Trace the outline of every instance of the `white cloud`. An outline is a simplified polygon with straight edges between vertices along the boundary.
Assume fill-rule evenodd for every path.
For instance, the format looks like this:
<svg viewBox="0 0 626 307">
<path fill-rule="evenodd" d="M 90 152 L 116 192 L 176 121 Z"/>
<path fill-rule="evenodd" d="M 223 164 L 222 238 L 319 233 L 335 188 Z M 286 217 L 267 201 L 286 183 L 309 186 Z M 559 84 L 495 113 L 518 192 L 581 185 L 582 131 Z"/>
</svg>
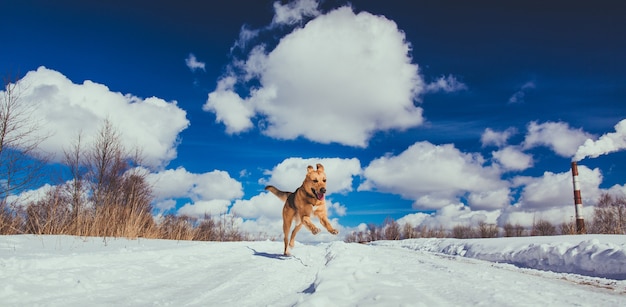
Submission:
<svg viewBox="0 0 626 307">
<path fill-rule="evenodd" d="M 434 82 L 430 83 L 425 86 L 425 91 L 430 93 L 442 91 L 447 93 L 459 91 L 467 89 L 467 86 L 463 83 L 457 80 L 455 76 L 450 75 L 446 77 L 441 77 Z"/>
<path fill-rule="evenodd" d="M 32 190 L 28 190 L 24 191 L 19 194 L 15 195 L 8 195 L 6 200 L 8 204 L 17 205 L 15 206 L 25 207 L 29 204 L 44 199 L 48 193 L 52 192 L 56 187 L 47 183 L 42 186 Z"/>
<path fill-rule="evenodd" d="M 506 170 L 520 171 L 527 169 L 533 165 L 533 160 L 532 155 L 524 153 L 518 148 L 514 146 L 508 146 L 496 151 L 492 152 L 493 159 Z"/>
<path fill-rule="evenodd" d="M 166 212 L 171 210 L 175 208 L 177 204 L 175 199 L 165 199 L 164 200 L 160 200 L 156 201 L 153 203 L 154 207 L 155 208 L 160 212 Z"/>
<path fill-rule="evenodd" d="M 176 102 L 168 102 L 156 97 L 143 99 L 132 95 L 113 92 L 104 85 L 87 80 L 80 84 L 76 84 L 60 73 L 42 66 L 35 71 L 29 72 L 18 82 L 23 89 L 21 99 L 35 110 L 33 120 L 38 121 L 43 128 L 41 132 L 50 136 L 41 145 L 42 150 L 52 153 L 57 161 L 63 157 L 63 149 L 68 148 L 81 131 L 84 148 L 89 148 L 105 119 L 109 120 L 120 133 L 122 144 L 128 149 L 140 148 L 145 158 L 144 165 L 154 168 L 161 168 L 177 156 L 176 147 L 179 133 L 188 127 L 189 122 L 186 118 L 186 112 L 178 107 Z"/>
<path fill-rule="evenodd" d="M 418 213 L 414 213 L 408 214 L 398 219 L 397 222 L 401 225 L 407 224 L 407 223 L 415 227 L 421 226 L 424 222 L 433 216 L 435 214 L 431 214 L 420 212 L 416 212 Z"/>
<path fill-rule="evenodd" d="M 185 62 L 188 68 L 192 71 L 198 70 L 200 69 L 204 71 L 205 71 L 205 63 L 203 62 L 199 62 L 194 54 L 190 53 L 186 59 L 185 58 Z"/>
<path fill-rule="evenodd" d="M 355 158 L 350 159 L 330 158 L 312 158 L 308 159 L 296 158 L 288 158 L 275 166 L 273 170 L 265 172 L 271 177 L 269 179 L 261 181 L 261 184 L 268 184 L 273 185 L 282 190 L 289 191 L 293 191 L 301 185 L 307 172 L 307 165 L 315 167 L 317 163 L 321 163 L 324 167 L 327 178 L 327 185 L 328 195 L 335 193 L 343 193 L 353 191 L 352 187 L 353 177 L 361 174 L 361 168 L 359 160 Z"/>
<path fill-rule="evenodd" d="M 244 50 L 246 48 L 250 41 L 251 41 L 259 35 L 260 31 L 261 30 L 256 30 L 248 28 L 248 26 L 244 25 L 243 25 L 240 30 L 239 37 L 238 39 L 233 46 L 232 46 L 230 51 L 231 53 L 238 49 Z"/>
<path fill-rule="evenodd" d="M 203 110 L 216 113 L 217 121 L 224 124 L 228 133 L 239 133 L 253 128 L 252 118 L 258 118 L 258 128 L 266 135 L 280 139 L 292 139 L 303 137 L 316 142 L 325 143 L 334 142 L 351 146 L 365 147 L 371 136 L 378 131 L 401 130 L 423 124 L 422 109 L 413 105 L 418 96 L 425 89 L 416 64 L 411 63 L 410 46 L 402 32 L 393 21 L 364 12 L 356 14 L 348 7 L 343 7 L 318 17 L 283 37 L 275 48 L 268 53 L 261 47 L 254 48 L 246 62 L 236 67 L 242 69 L 240 81 L 250 77 L 252 83 L 260 85 L 251 89 L 247 97 L 243 98 L 233 89 L 237 76 L 230 75 L 219 81 L 216 91 L 210 93 Z"/>
<path fill-rule="evenodd" d="M 609 193 L 609 194 L 619 198 L 626 198 L 626 184 L 624 185 L 618 185 L 616 184 L 607 190 L 606 192 Z"/>
<path fill-rule="evenodd" d="M 279 1 L 273 3 L 275 14 L 272 23 L 274 25 L 288 24 L 289 25 L 298 23 L 302 21 L 306 17 L 312 17 L 317 16 L 321 13 L 318 9 L 318 5 L 317 1 L 313 0 L 295 0 L 297 1 L 290 2 L 282 6 Z"/>
<path fill-rule="evenodd" d="M 469 207 L 462 204 L 449 204 L 439 209 L 434 213 L 431 214 L 419 213 L 410 214 L 398 219 L 398 223 L 402 225 L 408 223 L 415 227 L 426 227 L 430 229 L 437 229 L 440 227 L 448 231 L 452 230 L 455 226 L 460 225 L 476 227 L 481 221 L 490 224 L 496 224 L 500 210 L 493 210 L 489 211 L 485 210 L 473 210 Z"/>
<path fill-rule="evenodd" d="M 562 122 L 548 122 L 540 124 L 534 121 L 528 124 L 527 128 L 528 132 L 522 145 L 524 149 L 529 149 L 538 146 L 547 146 L 560 156 L 567 157 L 573 157 L 579 146 L 585 142 L 585 140 L 592 136 L 581 129 L 574 129 L 569 126 L 569 124 Z"/>
<path fill-rule="evenodd" d="M 236 81 L 235 77 L 228 77 L 220 80 L 218 83 L 217 89 L 213 92 L 209 94 L 207 102 L 203 107 L 204 111 L 214 112 L 217 116 L 216 121 L 225 124 L 226 128 L 226 132 L 230 134 L 237 133 L 248 130 L 254 126 L 250 118 L 255 114 L 249 103 L 243 99 L 232 90 Z"/>
<path fill-rule="evenodd" d="M 550 222 L 553 226 L 557 227 L 557 233 L 559 230 L 559 226 L 563 223 L 570 223 L 575 222 L 575 209 L 573 203 L 569 206 L 553 207 L 540 210 L 522 210 L 517 207 L 511 207 L 504 210 L 498 219 L 498 225 L 503 226 L 509 223 L 512 225 L 521 225 L 529 232 L 532 228 L 533 224 L 534 224 L 541 220 Z M 590 206 L 584 206 L 582 214 L 585 220 L 589 221 L 593 216 L 593 212 L 594 208 Z"/>
<path fill-rule="evenodd" d="M 574 160 L 579 161 L 587 157 L 595 158 L 602 155 L 626 149 L 626 118 L 615 125 L 615 132 L 607 133 L 603 135 L 595 141 L 591 139 L 587 139 L 577 150 L 575 154 Z"/>
<path fill-rule="evenodd" d="M 460 203 L 449 203 L 438 208 L 436 212 L 430 214 L 422 213 L 414 213 L 398 219 L 399 223 L 403 224 L 407 222 L 414 226 L 426 226 L 430 228 L 436 228 L 441 226 L 448 230 L 458 224 L 475 226 L 481 221 L 492 224 L 496 224 L 501 227 L 508 223 L 519 224 L 528 230 L 532 227 L 533 223 L 542 220 L 548 221 L 557 227 L 563 222 L 572 223 L 575 219 L 572 178 L 570 170 L 559 173 L 545 172 L 541 177 L 530 177 L 520 176 L 513 179 L 513 185 L 522 188 L 521 196 L 518 203 L 510 206 L 505 206 L 495 210 L 488 208 L 478 210 Z M 626 190 L 624 186 L 616 185 L 607 190 L 598 188 L 602 180 L 602 176 L 599 169 L 590 169 L 583 165 L 579 165 L 579 177 L 581 185 L 581 192 L 583 199 L 583 215 L 586 220 L 591 220 L 595 204 L 602 193 L 610 193 L 617 196 L 626 195 Z"/>
<path fill-rule="evenodd" d="M 533 89 L 536 87 L 535 86 L 534 82 L 530 81 L 526 83 L 520 88 L 520 90 L 513 94 L 509 99 L 508 103 L 511 104 L 519 103 L 523 103 L 526 93 L 529 89 Z"/>
<path fill-rule="evenodd" d="M 494 131 L 490 128 L 486 128 L 481 137 L 481 142 L 483 147 L 490 146 L 488 145 L 493 145 L 497 147 L 504 147 L 507 143 L 509 138 L 517 133 L 517 128 L 511 127 L 501 132 Z"/>
<path fill-rule="evenodd" d="M 518 177 L 514 179 L 515 185 L 524 186 L 518 205 L 520 209 L 527 210 L 543 210 L 550 208 L 569 206 L 573 206 L 573 187 L 571 171 L 569 169 L 561 173 L 544 172 L 543 176 L 537 178 L 527 177 Z M 599 186 L 602 181 L 602 176 L 599 169 L 590 169 L 583 165 L 578 165 L 580 185 L 583 199 L 583 203 L 591 202 L 595 202 L 601 193 Z"/>
<path fill-rule="evenodd" d="M 341 216 L 345 216 L 347 213 L 347 207 L 339 203 L 331 202 L 333 201 L 329 200 L 327 202 L 328 212 L 329 216 L 333 217 L 333 211 L 336 215 Z"/>
<path fill-rule="evenodd" d="M 249 199 L 243 200 L 236 200 L 231 208 L 231 212 L 240 217 L 247 219 L 252 219 L 265 218 L 271 220 L 282 220 L 282 210 L 284 203 L 272 193 L 264 192 Z"/>
<path fill-rule="evenodd" d="M 155 173 L 151 173 L 147 175 L 147 181 L 151 184 L 155 198 L 155 207 L 163 212 L 173 209 L 176 206 L 175 199 L 189 199 L 192 201 L 186 204 L 178 210 L 178 214 L 186 214 L 192 216 L 201 217 L 206 213 L 213 215 L 219 215 L 228 211 L 228 207 L 232 200 L 239 198 L 243 196 L 243 191 L 242 184 L 233 178 L 225 171 L 215 170 L 211 172 L 197 174 L 188 172 L 185 168 L 179 167 L 180 168 L 166 170 Z"/>
<path fill-rule="evenodd" d="M 178 209 L 177 214 L 182 215 L 199 218 L 203 218 L 207 215 L 213 217 L 218 217 L 228 212 L 228 208 L 230 204 L 230 201 L 221 199 L 212 199 L 214 200 L 202 201 L 197 201 L 193 203 L 188 203 Z"/>
<path fill-rule="evenodd" d="M 509 192 L 507 188 L 508 184 L 500 179 L 500 172 L 495 168 L 482 166 L 485 162 L 481 154 L 462 153 L 451 144 L 439 145 L 434 145 L 428 142 L 418 142 L 397 156 L 386 156 L 374 160 L 364 169 L 365 182 L 360 185 L 359 190 L 375 190 L 388 193 L 398 194 L 408 199 L 415 200 L 414 206 L 419 209 L 438 209 L 451 204 L 459 203 L 461 197 L 467 197 L 470 206 L 476 209 L 494 209 L 502 207 L 510 203 Z"/>
</svg>

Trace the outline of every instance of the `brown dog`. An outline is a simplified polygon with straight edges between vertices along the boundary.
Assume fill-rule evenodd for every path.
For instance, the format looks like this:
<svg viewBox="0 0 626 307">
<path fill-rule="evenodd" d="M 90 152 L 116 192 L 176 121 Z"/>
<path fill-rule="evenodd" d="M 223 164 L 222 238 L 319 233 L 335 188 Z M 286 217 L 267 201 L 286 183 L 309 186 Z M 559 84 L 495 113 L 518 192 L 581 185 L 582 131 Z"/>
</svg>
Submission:
<svg viewBox="0 0 626 307">
<path fill-rule="evenodd" d="M 273 193 L 280 199 L 285 202 L 282 213 L 283 217 L 284 247 L 284 255 L 289 255 L 288 247 L 294 248 L 295 238 L 297 233 L 304 224 L 314 235 L 321 231 L 311 221 L 311 215 L 313 214 L 318 217 L 321 223 L 330 233 L 335 235 L 339 233 L 336 229 L 334 229 L 328 219 L 324 196 L 326 192 L 326 176 L 322 164 L 317 164 L 317 170 L 314 170 L 312 166 L 307 166 L 307 173 L 303 183 L 295 192 L 287 192 L 279 190 L 273 186 L 266 186 L 265 189 Z M 291 234 L 291 238 L 288 237 L 294 218 L 297 224 Z"/>
</svg>

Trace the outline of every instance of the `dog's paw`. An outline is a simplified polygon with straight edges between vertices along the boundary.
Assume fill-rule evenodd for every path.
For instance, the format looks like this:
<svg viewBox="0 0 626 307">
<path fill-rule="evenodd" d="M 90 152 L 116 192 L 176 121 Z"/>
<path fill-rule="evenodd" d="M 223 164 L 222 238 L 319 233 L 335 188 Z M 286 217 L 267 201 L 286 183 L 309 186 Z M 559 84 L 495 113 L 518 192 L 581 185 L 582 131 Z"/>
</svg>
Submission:
<svg viewBox="0 0 626 307">
<path fill-rule="evenodd" d="M 314 235 L 318 234 L 320 231 L 320 229 L 318 228 L 313 228 L 311 231 L 313 234 Z"/>
<path fill-rule="evenodd" d="M 340 234 L 339 233 L 339 231 L 335 229 L 334 229 L 329 232 L 334 235 Z"/>
</svg>

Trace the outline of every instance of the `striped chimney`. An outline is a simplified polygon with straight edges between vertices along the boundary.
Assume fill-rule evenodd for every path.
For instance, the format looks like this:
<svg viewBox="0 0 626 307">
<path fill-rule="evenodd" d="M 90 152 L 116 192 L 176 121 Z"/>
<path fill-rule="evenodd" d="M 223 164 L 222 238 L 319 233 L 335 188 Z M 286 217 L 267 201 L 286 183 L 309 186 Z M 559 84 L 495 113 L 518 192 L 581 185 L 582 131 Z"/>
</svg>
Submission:
<svg viewBox="0 0 626 307">
<path fill-rule="evenodd" d="M 584 223 L 584 219 L 582 215 L 582 200 L 579 181 L 578 177 L 578 173 L 577 162 L 573 161 L 571 164 L 573 180 L 574 196 L 575 211 L 576 219 L 576 229 L 578 234 L 582 234 L 586 232 Z"/>
</svg>

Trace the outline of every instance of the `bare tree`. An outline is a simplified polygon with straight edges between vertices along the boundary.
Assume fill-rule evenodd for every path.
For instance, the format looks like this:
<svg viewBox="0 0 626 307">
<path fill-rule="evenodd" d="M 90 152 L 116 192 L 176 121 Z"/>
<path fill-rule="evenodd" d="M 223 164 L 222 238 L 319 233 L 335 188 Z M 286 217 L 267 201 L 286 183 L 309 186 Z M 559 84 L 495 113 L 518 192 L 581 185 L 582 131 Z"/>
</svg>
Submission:
<svg viewBox="0 0 626 307">
<path fill-rule="evenodd" d="M 510 223 L 508 223 L 503 226 L 504 231 L 504 236 L 507 237 L 520 237 L 524 236 L 524 227 L 519 224 L 514 225 Z"/>
<path fill-rule="evenodd" d="M 375 241 L 379 240 L 382 236 L 380 233 L 381 231 L 377 225 L 373 223 L 369 223 L 367 226 L 367 230 L 368 236 L 367 241 Z"/>
<path fill-rule="evenodd" d="M 84 179 L 87 172 L 85 165 L 85 159 L 82 144 L 82 133 L 79 133 L 76 141 L 72 145 L 70 149 L 64 149 L 64 161 L 69 170 L 71 179 L 65 185 L 66 193 L 69 194 L 72 216 L 76 225 L 83 225 L 81 219 L 85 217 L 83 213 L 84 206 L 86 202 L 86 197 Z M 80 230 L 76 228 L 76 232 L 80 232 Z M 80 236 L 82 233 L 75 233 Z"/>
<path fill-rule="evenodd" d="M 478 232 L 480 237 L 483 238 L 493 238 L 498 237 L 499 233 L 499 231 L 497 225 L 493 224 L 489 224 L 483 221 L 480 221 L 478 227 Z"/>
<path fill-rule="evenodd" d="M 103 125 L 98 134 L 91 150 L 86 153 L 87 173 L 91 187 L 93 203 L 97 207 L 101 206 L 107 203 L 116 203 L 119 196 L 117 193 L 120 189 L 122 177 L 123 173 L 128 169 L 127 154 L 121 142 L 121 137 L 109 120 L 105 120 Z"/>
<path fill-rule="evenodd" d="M 594 210 L 594 218 L 592 231 L 596 233 L 611 234 L 626 234 L 626 198 L 622 197 L 615 197 L 605 193 L 600 198 Z"/>
<path fill-rule="evenodd" d="M 455 225 L 452 230 L 451 235 L 453 238 L 464 239 L 471 238 L 475 238 L 475 232 L 473 228 L 471 226 L 467 225 Z"/>
<path fill-rule="evenodd" d="M 39 145 L 47 138 L 38 122 L 34 119 L 36 109 L 22 98 L 23 92 L 22 83 L 10 78 L 3 78 L 4 90 L 0 91 L 0 229 L 6 228 L 10 224 L 16 224 L 10 219 L 17 219 L 14 204 L 8 203 L 8 196 L 18 193 L 34 186 L 40 178 L 41 170 L 49 159 L 43 152 L 38 150 Z"/>
<path fill-rule="evenodd" d="M 576 227 L 576 225 L 574 221 L 570 221 L 572 222 L 563 222 L 560 226 L 560 233 L 563 235 L 572 235 L 577 234 Z"/>
<path fill-rule="evenodd" d="M 419 237 L 419 234 L 415 227 L 410 223 L 408 222 L 402 226 L 402 238 L 406 239 L 417 238 Z"/>
<path fill-rule="evenodd" d="M 534 223 L 533 226 L 532 230 L 531 235 L 536 236 L 551 236 L 556 235 L 556 227 L 551 223 L 548 221 L 541 219 L 540 220 Z"/>
<path fill-rule="evenodd" d="M 7 78 L 4 81 L 4 91 L 0 92 L 0 182 L 0 197 L 3 201 L 11 193 L 30 187 L 38 178 L 39 171 L 47 160 L 43 154 L 36 149 L 48 136 L 42 133 L 42 127 L 33 119 L 36 109 L 22 99 L 22 84 Z"/>
<path fill-rule="evenodd" d="M 399 224 L 393 219 L 393 218 L 389 217 L 385 219 L 383 228 L 384 228 L 383 234 L 383 238 L 386 240 L 399 240 L 400 238 L 400 233 L 401 233 Z"/>
</svg>

